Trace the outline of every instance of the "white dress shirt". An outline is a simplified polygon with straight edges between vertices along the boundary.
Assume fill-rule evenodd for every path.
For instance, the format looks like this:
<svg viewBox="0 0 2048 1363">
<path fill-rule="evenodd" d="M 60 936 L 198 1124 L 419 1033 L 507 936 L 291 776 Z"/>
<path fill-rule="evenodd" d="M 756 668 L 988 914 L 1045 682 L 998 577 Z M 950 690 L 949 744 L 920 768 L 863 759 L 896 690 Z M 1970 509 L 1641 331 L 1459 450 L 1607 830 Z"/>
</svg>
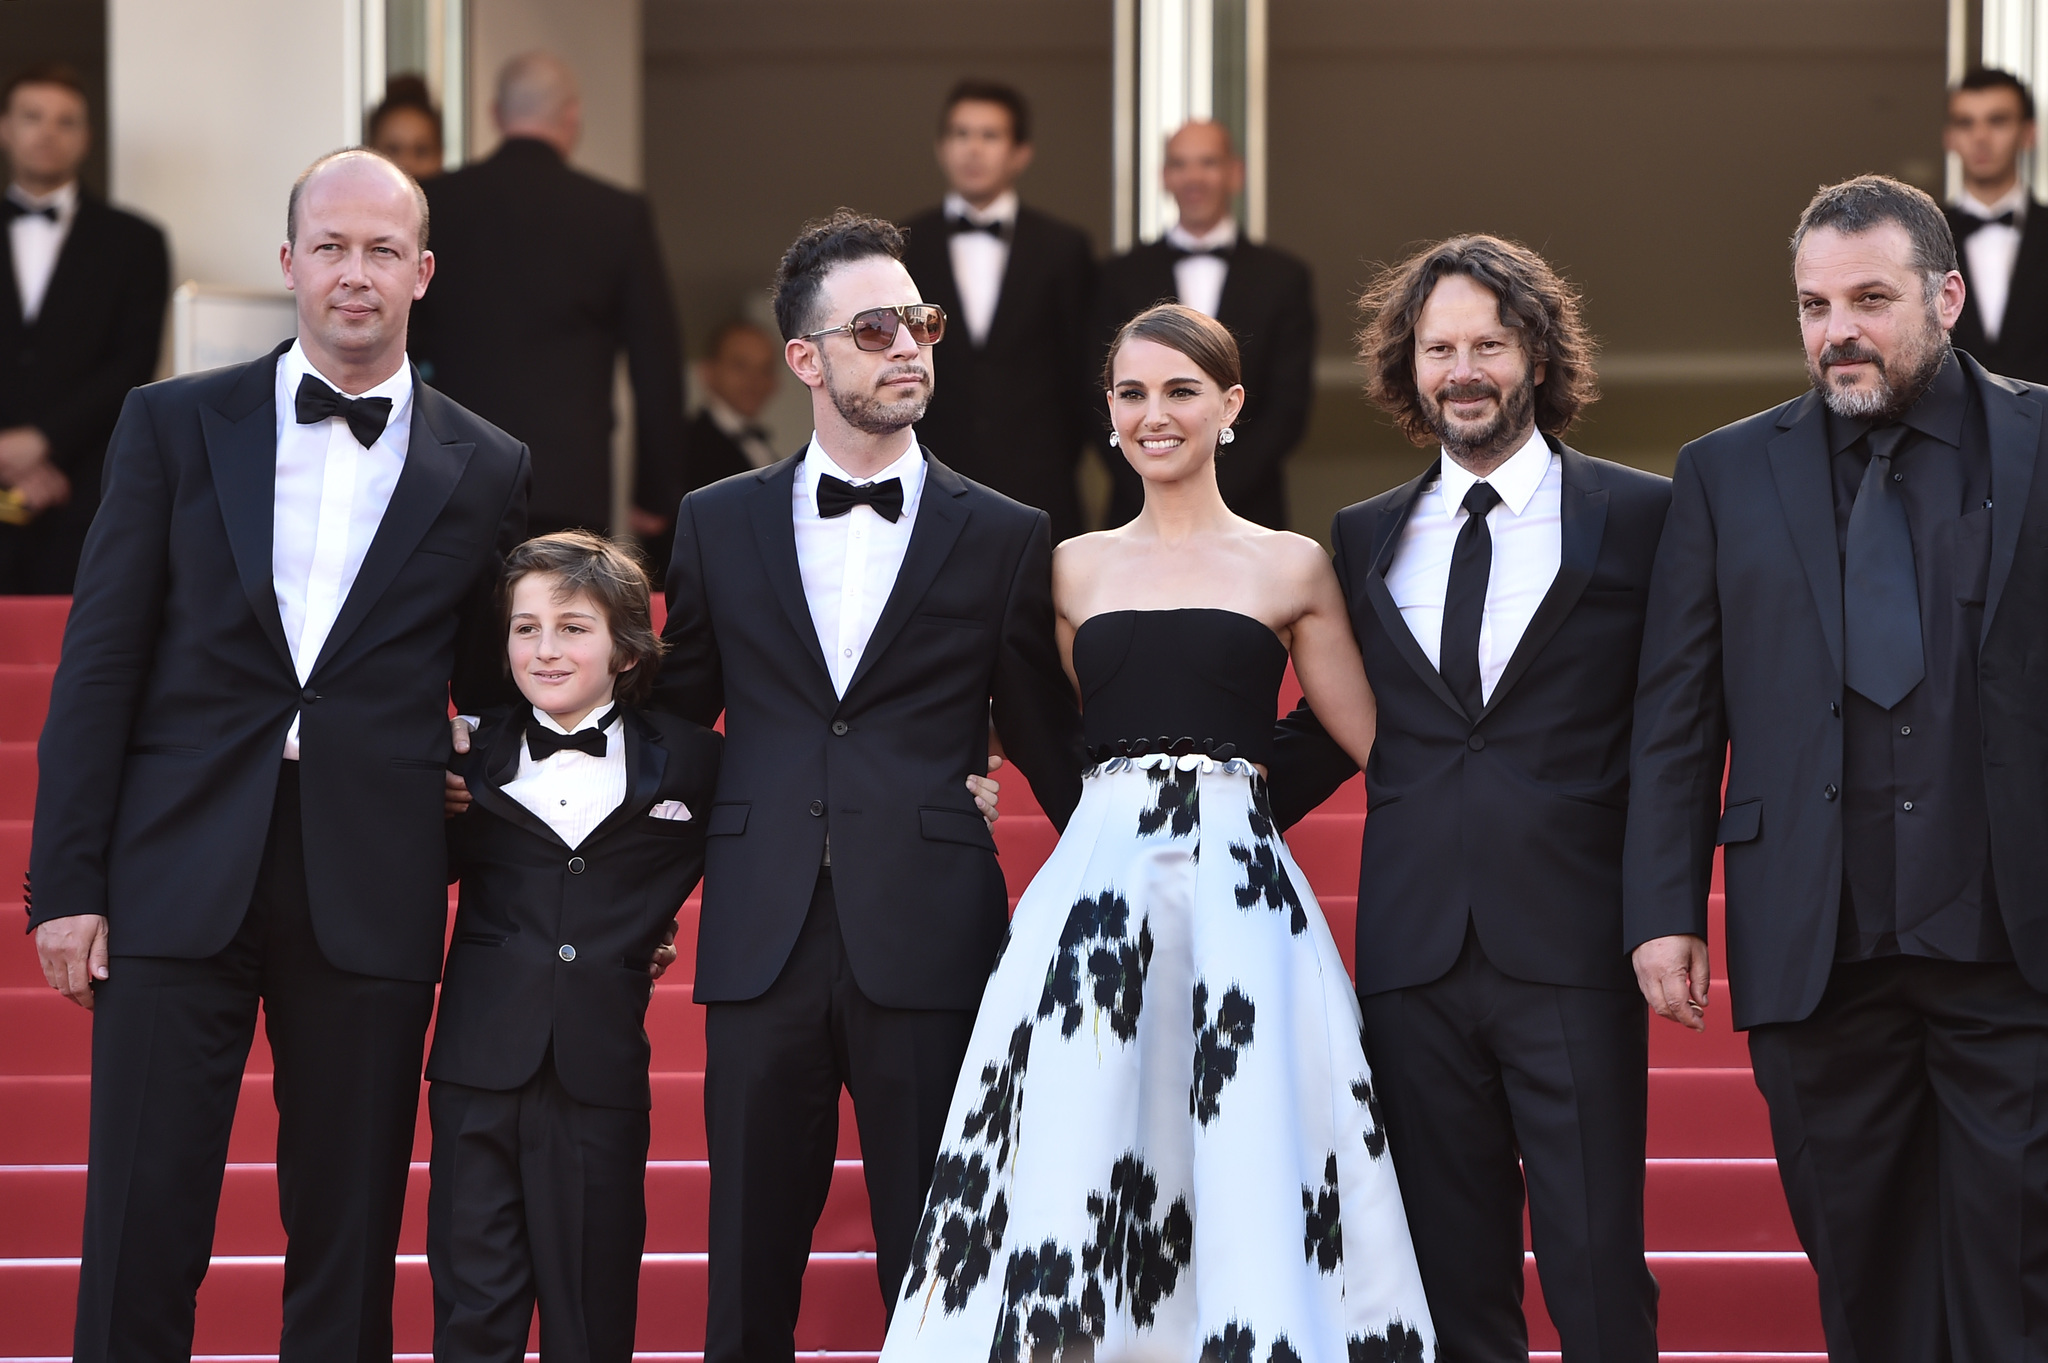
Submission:
<svg viewBox="0 0 2048 1363">
<path fill-rule="evenodd" d="M 1952 205 L 1962 213 L 1982 219 L 1996 218 L 2009 211 L 2015 215 L 2012 225 L 1992 224 L 1975 229 L 1963 244 L 1970 271 L 1969 288 L 1987 339 L 1994 342 L 1999 338 L 2029 202 L 2028 194 L 2023 180 L 1993 204 L 1983 204 L 1967 191 L 1959 193 Z"/>
<path fill-rule="evenodd" d="M 339 392 L 347 391 L 314 369 L 297 341 L 277 362 L 276 395 L 277 446 L 274 481 L 273 584 L 284 632 L 301 685 L 306 681 L 341 610 L 400 477 L 408 447 L 413 385 L 409 360 L 389 379 L 354 397 L 389 397 L 393 404 L 384 432 L 368 449 L 361 446 L 340 416 L 303 426 L 296 421 L 295 396 L 302 377 L 311 372 Z M 296 716 L 285 741 L 284 758 L 299 758 L 299 721 Z"/>
<path fill-rule="evenodd" d="M 32 324 L 38 316 L 66 237 L 77 214 L 78 188 L 76 181 L 40 198 L 29 194 L 18 186 L 10 186 L 5 197 L 28 210 L 56 206 L 59 215 L 54 223 L 39 214 L 15 216 L 9 226 L 10 243 L 17 290 L 24 324 Z"/>
<path fill-rule="evenodd" d="M 1485 479 L 1502 498 L 1486 517 L 1493 554 L 1478 645 L 1482 700 L 1488 700 L 1561 565 L 1561 463 L 1537 431 L 1520 449 Z M 1456 539 L 1468 516 L 1461 503 L 1478 478 L 1440 452 L 1440 479 L 1418 495 L 1385 578 L 1389 591 L 1430 664 L 1441 668 L 1440 648 L 1449 576 Z"/>
<path fill-rule="evenodd" d="M 814 434 L 793 485 L 794 532 L 802 585 L 836 693 L 843 698 L 893 588 L 909 543 L 927 470 L 914 432 L 905 432 L 906 451 L 872 478 L 854 479 L 821 448 Z M 856 485 L 901 479 L 904 499 L 901 516 L 892 524 L 870 506 L 858 505 L 840 517 L 825 518 L 818 515 L 816 490 L 825 473 Z"/>
<path fill-rule="evenodd" d="M 752 466 L 757 469 L 764 467 L 781 457 L 759 432 L 762 428 L 715 394 L 706 392 L 702 407 L 715 425 L 736 444 Z"/>
<path fill-rule="evenodd" d="M 975 347 L 985 344 L 998 306 L 1010 248 L 1008 237 L 981 232 L 957 232 L 949 236 L 949 256 L 963 315 L 961 319 Z M 985 209 L 975 209 L 956 193 L 947 194 L 942 208 L 946 219 L 962 219 L 978 225 L 1003 224 L 1006 233 L 1013 228 L 1020 200 L 1014 191 L 1006 191 Z"/>
<path fill-rule="evenodd" d="M 572 849 L 577 846 L 624 801 L 627 789 L 622 716 L 617 716 L 603 731 L 607 738 L 605 756 L 599 757 L 574 749 L 563 749 L 537 761 L 523 738 L 517 775 L 503 787 L 504 793 L 540 818 Z M 574 731 L 566 729 L 537 707 L 531 711 L 537 723 L 558 733 L 572 733 L 594 728 L 614 708 L 607 701 L 582 720 Z"/>
<path fill-rule="evenodd" d="M 1228 272 L 1228 262 L 1223 258 L 1212 256 L 1190 256 L 1177 261 L 1174 266 L 1177 300 L 1183 304 L 1212 318 L 1216 317 Z M 1239 235 L 1235 220 L 1227 217 L 1207 233 L 1197 237 L 1177 224 L 1166 233 L 1165 240 L 1171 245 L 1190 251 L 1234 246 Z"/>
</svg>

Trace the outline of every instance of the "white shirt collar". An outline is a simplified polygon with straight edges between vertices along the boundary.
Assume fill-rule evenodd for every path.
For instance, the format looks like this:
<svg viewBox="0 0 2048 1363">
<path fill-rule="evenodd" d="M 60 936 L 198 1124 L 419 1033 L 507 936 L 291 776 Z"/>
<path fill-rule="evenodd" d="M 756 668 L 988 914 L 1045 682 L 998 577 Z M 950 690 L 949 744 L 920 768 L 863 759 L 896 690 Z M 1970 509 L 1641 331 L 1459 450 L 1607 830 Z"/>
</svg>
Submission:
<svg viewBox="0 0 2048 1363">
<path fill-rule="evenodd" d="M 560 734 L 567 734 L 597 727 L 597 722 L 617 704 L 614 698 L 602 702 L 581 721 L 575 730 L 566 729 L 550 715 L 536 706 L 531 707 L 534 718 L 544 727 Z M 604 730 L 608 734 L 616 731 L 623 722 L 623 707 L 620 707 Z"/>
<path fill-rule="evenodd" d="M 1206 250 L 1218 247 L 1234 246 L 1238 236 L 1238 228 L 1234 218 L 1227 216 L 1207 233 L 1197 236 L 1189 232 L 1177 223 L 1166 232 L 1166 241 L 1185 250 Z"/>
<path fill-rule="evenodd" d="M 10 184 L 6 192 L 8 199 L 26 209 L 37 210 L 52 206 L 58 209 L 58 225 L 67 227 L 75 215 L 78 206 L 79 190 L 78 182 L 74 180 L 49 194 L 40 196 L 33 195 L 17 184 Z"/>
<path fill-rule="evenodd" d="M 2016 222 L 2024 217 L 2029 203 L 2028 191 L 2024 181 L 2020 180 L 2005 194 L 1992 204 L 1986 204 L 1976 198 L 1967 190 L 1960 191 L 1951 205 L 1957 209 L 1972 216 L 1987 220 L 2010 212 L 2014 213 Z"/>
<path fill-rule="evenodd" d="M 1501 498 L 1502 505 L 1515 517 L 1522 514 L 1548 471 L 1553 456 L 1540 430 L 1532 430 L 1530 437 L 1514 454 L 1485 478 Z M 1440 491 L 1445 516 L 1456 516 L 1471 486 L 1481 480 L 1440 450 Z"/>
<path fill-rule="evenodd" d="M 857 478 L 846 472 L 819 444 L 815 432 L 806 450 L 802 467 L 799 471 L 799 484 L 805 495 L 815 501 L 817 487 L 821 476 L 829 474 L 851 484 L 862 485 L 899 478 L 903 485 L 905 515 L 911 511 L 921 490 L 925 469 L 923 455 L 913 428 L 905 431 L 907 449 L 896 459 L 871 477 Z"/>
<path fill-rule="evenodd" d="M 412 369 L 408 356 L 403 359 L 397 371 L 388 379 L 361 393 L 351 393 L 313 366 L 298 339 L 294 341 L 283 358 L 281 375 L 288 395 L 295 394 L 303 375 L 313 374 L 330 387 L 350 397 L 389 397 L 393 402 L 390 421 L 395 424 L 408 407 L 413 390 Z"/>
<path fill-rule="evenodd" d="M 727 435 L 736 439 L 742 438 L 749 433 L 749 428 L 758 428 L 758 423 L 746 417 L 714 393 L 706 391 L 703 401 L 703 408 L 717 427 Z"/>
<path fill-rule="evenodd" d="M 979 226 L 994 223 L 1008 224 L 1014 222 L 1019 208 L 1019 198 L 1014 190 L 1006 190 L 985 209 L 975 209 L 957 192 L 947 192 L 941 208 L 945 217 L 964 219 Z"/>
</svg>

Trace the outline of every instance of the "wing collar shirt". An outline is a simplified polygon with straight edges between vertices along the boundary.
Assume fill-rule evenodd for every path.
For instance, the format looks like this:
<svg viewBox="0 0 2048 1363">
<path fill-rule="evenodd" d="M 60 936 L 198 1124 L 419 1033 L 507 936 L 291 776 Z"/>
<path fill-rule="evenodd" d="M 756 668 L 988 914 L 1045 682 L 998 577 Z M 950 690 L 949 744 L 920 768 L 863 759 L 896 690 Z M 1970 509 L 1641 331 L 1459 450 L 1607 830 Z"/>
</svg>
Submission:
<svg viewBox="0 0 2048 1363">
<path fill-rule="evenodd" d="M 942 209 L 948 221 L 963 220 L 976 226 L 1001 225 L 1002 235 L 979 231 L 951 233 L 948 245 L 951 265 L 968 336 L 976 347 L 984 346 L 997 310 L 1019 204 L 1015 191 L 1005 191 L 985 209 L 975 209 L 956 193 L 946 194 Z"/>
<path fill-rule="evenodd" d="M 23 323 L 32 325 L 37 319 L 62 248 L 78 211 L 79 189 L 75 181 L 45 196 L 33 196 L 14 184 L 7 189 L 6 199 L 28 212 L 15 215 L 9 226 L 10 245 Z M 41 210 L 55 206 L 58 215 L 54 222 L 41 215 Z"/>
<path fill-rule="evenodd" d="M 394 405 L 383 433 L 369 448 L 362 447 L 339 415 L 303 426 L 295 418 L 295 395 L 302 378 L 311 372 L 341 393 L 348 391 L 315 369 L 297 341 L 277 362 L 276 401 L 277 425 L 272 560 L 273 584 L 285 636 L 300 685 L 306 685 L 389 504 L 406 458 L 414 384 L 408 359 L 391 378 L 353 397 L 389 397 Z M 284 742 L 284 758 L 298 760 L 300 720 L 296 715 Z"/>
<path fill-rule="evenodd" d="M 2030 200 L 2024 182 L 2017 182 L 2009 192 L 1990 205 L 1981 202 L 1965 191 L 1957 195 L 1952 206 L 1966 215 L 1987 220 L 2012 212 L 2013 224 L 1990 223 L 1973 231 L 1962 244 L 1970 271 L 1969 288 L 1987 339 L 1995 343 L 1999 337 Z"/>
<path fill-rule="evenodd" d="M 821 448 L 814 434 L 793 485 L 794 530 L 802 585 L 836 694 L 843 698 L 860 662 L 903 563 L 920 503 L 926 472 L 922 451 L 912 430 L 904 432 L 905 452 L 871 478 L 854 479 Z M 825 518 L 818 514 L 816 493 L 821 477 L 827 474 L 857 485 L 901 479 L 904 499 L 900 517 L 892 524 L 870 506 L 858 505 L 839 517 Z"/>
<path fill-rule="evenodd" d="M 1483 699 L 1489 699 L 1561 565 L 1561 464 L 1539 431 L 1485 479 L 1502 498 L 1487 516 L 1492 555 L 1478 650 Z M 1440 667 L 1441 636 L 1451 562 L 1458 534 L 1469 516 L 1461 504 L 1478 477 L 1440 452 L 1438 481 L 1421 492 L 1409 516 L 1386 577 L 1387 588 L 1431 665 Z"/>
<path fill-rule="evenodd" d="M 1217 315 L 1229 268 L 1226 257 L 1212 255 L 1190 255 L 1176 261 L 1174 267 L 1177 300 L 1213 319 Z M 1238 239 L 1238 228 L 1234 219 L 1227 217 L 1207 233 L 1196 236 L 1177 224 L 1166 232 L 1167 243 L 1184 251 L 1207 251 L 1219 248 L 1234 249 Z"/>
<path fill-rule="evenodd" d="M 577 847 L 626 799 L 627 773 L 621 711 L 604 730 L 607 750 L 601 758 L 575 749 L 563 749 L 538 762 L 522 737 L 518 772 L 502 791 L 542 820 L 571 848 Z M 594 729 L 612 705 L 605 701 L 571 731 L 535 706 L 533 717 L 541 726 L 562 734 Z"/>
</svg>

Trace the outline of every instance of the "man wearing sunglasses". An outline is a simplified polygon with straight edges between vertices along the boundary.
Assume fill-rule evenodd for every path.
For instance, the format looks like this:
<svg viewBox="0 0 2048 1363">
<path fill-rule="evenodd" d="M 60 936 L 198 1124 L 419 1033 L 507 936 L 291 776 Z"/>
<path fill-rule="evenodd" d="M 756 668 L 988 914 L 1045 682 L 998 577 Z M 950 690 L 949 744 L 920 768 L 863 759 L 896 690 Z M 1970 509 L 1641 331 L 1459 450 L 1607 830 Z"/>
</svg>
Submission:
<svg viewBox="0 0 2048 1363">
<path fill-rule="evenodd" d="M 841 1087 L 852 1093 L 870 1201 L 882 1302 L 896 1299 L 981 993 L 1007 928 L 1007 895 L 991 834 L 966 780 L 984 768 L 992 727 L 1059 827 L 1078 803 L 1083 746 L 1078 710 L 1054 643 L 1048 516 L 961 477 L 921 449 L 913 428 L 933 394 L 933 349 L 947 334 L 944 309 L 924 302 L 900 259 L 904 238 L 892 224 L 844 211 L 807 226 L 780 263 L 775 304 L 789 367 L 810 390 L 816 431 L 806 449 L 769 467 L 694 491 L 681 502 L 668 577 L 667 648 L 654 704 L 708 725 L 725 714 L 726 754 L 710 810 L 694 996 L 706 1006 L 705 1109 L 711 1173 L 707 1363 L 790 1358 L 810 1237 L 832 1183 Z"/>
</svg>

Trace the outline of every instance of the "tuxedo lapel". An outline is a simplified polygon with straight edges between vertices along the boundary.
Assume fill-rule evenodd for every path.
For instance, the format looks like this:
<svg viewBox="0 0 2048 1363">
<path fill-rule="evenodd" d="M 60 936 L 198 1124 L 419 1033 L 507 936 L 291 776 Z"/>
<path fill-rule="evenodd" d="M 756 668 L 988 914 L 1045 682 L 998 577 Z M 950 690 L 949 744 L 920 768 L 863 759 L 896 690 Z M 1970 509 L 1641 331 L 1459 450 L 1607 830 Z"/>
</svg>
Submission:
<svg viewBox="0 0 2048 1363">
<path fill-rule="evenodd" d="M 1162 240 L 1139 248 L 1133 255 L 1141 295 L 1145 300 L 1138 308 L 1139 312 L 1158 303 L 1179 301 L 1172 249 Z M 1119 325 L 1126 319 L 1117 319 Z"/>
<path fill-rule="evenodd" d="M 421 382 L 415 369 L 413 405 L 406 456 L 390 500 L 334 624 L 311 671 L 315 673 L 336 655 L 370 612 L 447 503 L 474 450 L 474 442 L 442 440 L 439 405 L 447 400 Z"/>
<path fill-rule="evenodd" d="M 523 735 L 528 709 L 521 706 L 507 719 L 480 735 L 485 743 L 481 766 L 482 779 L 470 781 L 472 797 L 485 810 L 531 833 L 565 847 L 566 843 L 557 832 L 525 806 L 505 792 L 504 786 L 517 777 L 523 750 Z"/>
<path fill-rule="evenodd" d="M 26 329 L 21 298 L 18 289 L 12 258 L 10 231 L 0 230 L 0 338 L 11 344 Z"/>
<path fill-rule="evenodd" d="M 1840 556 L 1837 538 L 1823 402 L 1817 393 L 1809 393 L 1781 421 L 1782 431 L 1768 443 L 1768 457 L 1781 508 L 1822 624 L 1823 633 L 1838 679 L 1844 674 L 1844 614 Z"/>
<path fill-rule="evenodd" d="M 999 285 L 996 305 L 982 350 L 992 350 L 1009 339 L 1007 318 L 1018 316 L 1019 308 L 1006 305 L 1012 298 L 1028 295 L 1040 272 L 1045 242 L 1035 221 L 1020 207 L 1014 223 L 1003 275 Z M 947 277 L 951 281 L 950 252 Z"/>
<path fill-rule="evenodd" d="M 1592 576 L 1601 546 L 1609 496 L 1590 461 L 1573 449 L 1556 444 L 1561 466 L 1560 507 L 1561 558 L 1559 570 L 1521 637 L 1480 717 L 1490 714 L 1523 675 L 1578 602 Z"/>
<path fill-rule="evenodd" d="M 1456 714 L 1471 718 L 1423 651 L 1393 598 L 1385 579 L 1406 522 L 1424 488 L 1437 476 L 1438 466 L 1434 461 L 1426 471 L 1397 491 L 1382 509 L 1374 534 L 1371 559 L 1364 575 L 1363 591 L 1378 617 L 1381 627 L 1400 654 L 1427 687 Z"/>
<path fill-rule="evenodd" d="M 202 431 L 216 496 L 243 591 L 259 625 L 288 668 L 293 668 L 291 648 L 284 636 L 276 595 L 272 562 L 277 439 L 275 399 L 276 360 L 289 345 L 288 341 L 263 359 L 251 362 L 230 394 L 224 410 L 200 408 Z"/>
<path fill-rule="evenodd" d="M 588 845 L 634 819 L 643 816 L 651 806 L 665 773 L 668 755 L 666 748 L 652 728 L 629 711 L 620 729 L 624 741 L 628 782 L 626 792 L 620 804 L 597 825 L 583 842 Z"/>
<path fill-rule="evenodd" d="M 966 493 L 965 481 L 926 452 L 925 484 L 905 557 L 882 612 L 845 692 L 850 698 L 926 594 L 964 528 L 969 516 L 962 500 Z"/>
<path fill-rule="evenodd" d="M 2042 416 L 2040 405 L 2027 390 L 2019 390 L 1989 376 L 1973 361 L 1965 360 L 1966 373 L 1975 379 L 1984 404 L 1992 468 L 1992 538 L 1987 591 L 1980 640 L 1988 635 L 2011 571 L 2037 465 L 2041 458 Z"/>
<path fill-rule="evenodd" d="M 762 562 L 762 572 L 796 635 L 800 649 L 815 665 L 817 678 L 831 692 L 831 678 L 804 591 L 795 541 L 793 514 L 793 485 L 803 457 L 802 453 L 759 472 L 757 485 L 748 506 Z"/>
<path fill-rule="evenodd" d="M 1256 267 L 1249 244 L 1240 239 L 1226 259 L 1226 272 L 1217 307 L 1217 321 L 1237 332 L 1249 321 L 1245 316 L 1247 299 L 1256 296 Z"/>
<path fill-rule="evenodd" d="M 97 204 L 81 195 L 71 227 L 65 235 L 47 285 L 33 330 L 38 329 L 52 316 L 60 318 L 71 302 L 72 294 L 85 287 L 93 272 L 100 248 L 100 218 Z M 20 299 L 15 299 L 16 315 L 20 316 Z M 11 268 L 8 272 L 10 288 L 13 284 Z"/>
</svg>

